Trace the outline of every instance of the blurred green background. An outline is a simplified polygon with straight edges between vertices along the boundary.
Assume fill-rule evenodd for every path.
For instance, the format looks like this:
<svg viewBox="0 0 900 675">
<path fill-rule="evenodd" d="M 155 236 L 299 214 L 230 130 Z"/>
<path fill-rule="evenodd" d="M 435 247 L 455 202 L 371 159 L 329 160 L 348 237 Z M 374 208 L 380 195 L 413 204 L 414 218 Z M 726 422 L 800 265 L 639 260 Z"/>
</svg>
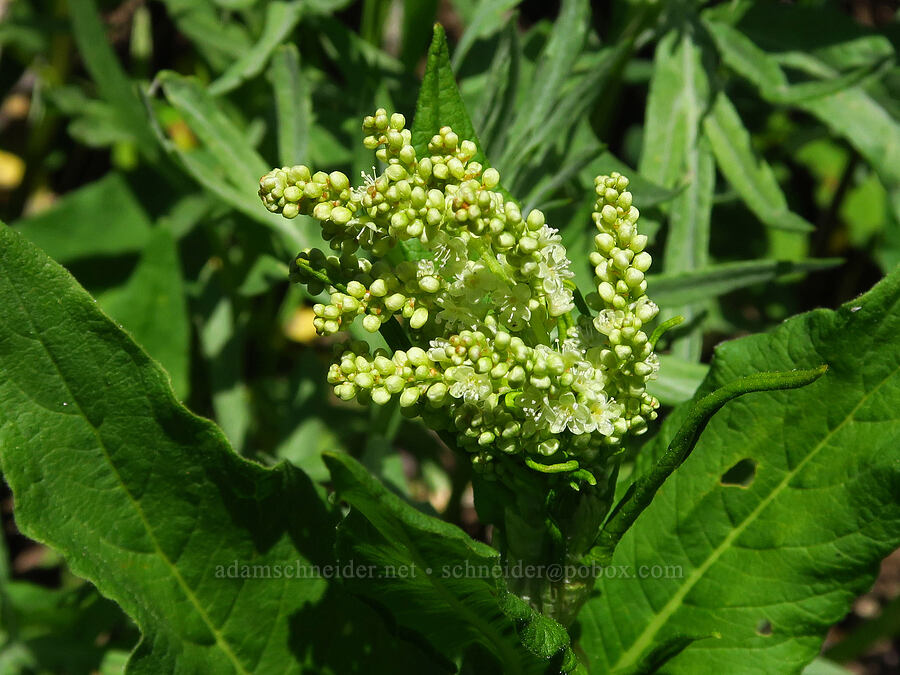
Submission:
<svg viewBox="0 0 900 675">
<path fill-rule="evenodd" d="M 796 312 L 837 305 L 864 291 L 900 261 L 900 70 L 895 63 L 900 23 L 895 2 L 549 2 L 504 0 L 186 0 L 105 2 L 0 0 L 0 216 L 64 265 L 169 373 L 176 393 L 193 411 L 217 420 L 237 451 L 268 465 L 287 459 L 324 482 L 321 450 L 343 448 L 407 498 L 485 538 L 474 512 L 467 468 L 422 427 L 390 406 L 371 410 L 336 401 L 325 381 L 333 341 L 314 336 L 310 296 L 287 282 L 287 263 L 299 249 L 322 244 L 311 218 L 286 221 L 266 212 L 256 196 L 257 181 L 271 166 L 301 163 L 358 177 L 373 161 L 361 144 L 360 119 L 380 106 L 412 116 L 433 22 L 446 26 L 460 90 L 487 157 L 524 208 L 542 208 L 570 248 L 581 288 L 592 285 L 585 250 L 590 244 L 593 176 L 616 169 L 628 174 L 655 262 L 648 292 L 664 309 L 689 319 L 667 342 L 656 392 L 666 407 L 688 399 L 704 376 L 713 346 L 724 339 L 766 330 Z M 9 492 L 3 492 L 4 551 L 0 557 L 0 672 L 119 672 L 138 634 L 113 604 L 71 575 L 53 554 L 16 534 Z M 889 557 L 878 585 L 834 631 L 825 648 L 859 672 L 895 672 L 900 666 L 900 557 Z"/>
</svg>

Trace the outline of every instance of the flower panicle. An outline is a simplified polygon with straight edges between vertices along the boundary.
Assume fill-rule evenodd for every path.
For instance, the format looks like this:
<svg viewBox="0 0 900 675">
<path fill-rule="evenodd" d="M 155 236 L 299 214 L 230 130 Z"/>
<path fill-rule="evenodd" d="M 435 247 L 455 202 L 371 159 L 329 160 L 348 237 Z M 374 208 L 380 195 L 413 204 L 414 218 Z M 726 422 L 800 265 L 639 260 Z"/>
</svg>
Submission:
<svg viewBox="0 0 900 675">
<path fill-rule="evenodd" d="M 454 433 L 460 446 L 471 452 L 474 467 L 491 473 L 501 457 L 518 456 L 541 463 L 558 464 L 575 459 L 581 468 L 597 466 L 631 433 L 642 433 L 656 415 L 657 401 L 646 392 L 646 382 L 655 376 L 659 365 L 644 329 L 659 311 L 646 295 L 647 237 L 637 232 L 638 210 L 633 206 L 627 178 L 616 173 L 596 178 L 595 237 L 591 259 L 598 289 L 587 298 L 597 315 L 575 317 L 571 263 L 561 238 L 539 209 L 525 214 L 500 191 L 500 172 L 475 161 L 477 146 L 443 126 L 419 156 L 403 116 L 380 109 L 363 120 L 364 144 L 384 166 L 354 188 L 342 172 L 314 172 L 302 165 L 274 169 L 260 179 L 259 195 L 267 209 L 290 219 L 304 214 L 318 222 L 332 254 L 313 249 L 302 252 L 293 260 L 292 277 L 314 294 L 329 292 L 328 301 L 314 305 L 316 331 L 323 336 L 345 331 L 358 316 L 365 330 L 375 333 L 388 321 L 399 319 L 407 328 L 413 347 L 371 353 L 363 341 L 342 343 L 327 377 L 340 399 L 384 404 L 396 398 L 406 415 L 421 417 L 430 427 Z"/>
</svg>

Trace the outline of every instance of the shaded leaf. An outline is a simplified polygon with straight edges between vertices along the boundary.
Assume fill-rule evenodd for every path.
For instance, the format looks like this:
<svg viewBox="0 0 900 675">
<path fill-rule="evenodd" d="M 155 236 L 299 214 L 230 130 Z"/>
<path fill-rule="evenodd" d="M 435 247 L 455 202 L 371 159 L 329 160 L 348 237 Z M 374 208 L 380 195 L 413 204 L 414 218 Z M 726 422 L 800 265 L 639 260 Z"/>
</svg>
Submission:
<svg viewBox="0 0 900 675">
<path fill-rule="evenodd" d="M 670 274 L 652 275 L 648 277 L 648 285 L 651 290 L 654 301 L 662 305 L 674 305 L 699 301 L 719 296 L 734 290 L 771 280 L 781 276 L 830 268 L 842 264 L 842 259 L 814 259 L 803 261 L 788 261 L 766 260 L 743 261 L 717 264 L 699 269 Z"/>
<path fill-rule="evenodd" d="M 341 558 L 374 567 L 381 575 L 351 581 L 351 589 L 387 606 L 401 625 L 421 633 L 448 658 L 454 659 L 473 643 L 480 644 L 496 658 L 505 673 L 542 672 L 550 657 L 565 658 L 569 669 L 573 666 L 566 630 L 508 594 L 503 583 L 499 551 L 472 539 L 457 527 L 419 512 L 388 491 L 357 462 L 345 454 L 326 454 L 325 459 L 337 491 L 353 508 L 339 527 L 337 550 Z"/>
<path fill-rule="evenodd" d="M 122 124 L 126 126 L 136 139 L 141 150 L 150 161 L 155 160 L 158 154 L 158 149 L 153 137 L 146 114 L 137 95 L 133 84 L 122 68 L 106 37 L 105 28 L 101 22 L 99 12 L 94 0 L 73 0 L 68 5 L 72 23 L 73 34 L 84 62 L 103 98 L 113 106 Z"/>
<path fill-rule="evenodd" d="M 138 265 L 125 285 L 104 294 L 100 299 L 101 306 L 116 321 L 156 360 L 165 368 L 170 377 L 175 394 L 180 399 L 186 399 L 189 386 L 189 368 L 190 330 L 179 258 L 173 236 L 165 228 L 156 228 L 143 251 Z"/>
<path fill-rule="evenodd" d="M 886 184 L 892 186 L 900 184 L 900 124 L 869 94 L 860 87 L 854 87 L 814 99 L 797 102 L 797 106 L 813 115 L 834 132 L 843 137 L 858 150 L 861 155 L 874 166 Z M 709 20 L 706 25 L 714 39 L 725 63 L 757 87 L 762 96 L 776 103 L 781 102 L 780 93 L 787 86 L 787 78 L 776 61 L 738 30 L 724 23 Z"/>
<path fill-rule="evenodd" d="M 140 251 L 150 238 L 151 228 L 150 219 L 122 175 L 118 173 L 111 173 L 99 180 L 66 194 L 48 209 L 17 221 L 14 225 L 23 235 L 59 262 L 66 263 L 85 258 L 128 254 Z"/>
<path fill-rule="evenodd" d="M 757 157 L 752 147 L 750 135 L 744 126 L 737 111 L 725 94 L 719 92 L 709 113 L 704 119 L 703 126 L 719 168 L 750 210 L 766 225 L 786 230 L 803 232 L 812 230 L 813 226 L 802 218 L 788 210 L 787 201 L 770 166 L 764 159 Z"/>
<path fill-rule="evenodd" d="M 490 36 L 502 27 L 506 21 L 508 12 L 519 4 L 522 0 L 483 0 L 476 4 L 474 13 L 467 25 L 456 47 L 452 61 L 453 69 L 458 69 L 476 40 Z"/>
</svg>

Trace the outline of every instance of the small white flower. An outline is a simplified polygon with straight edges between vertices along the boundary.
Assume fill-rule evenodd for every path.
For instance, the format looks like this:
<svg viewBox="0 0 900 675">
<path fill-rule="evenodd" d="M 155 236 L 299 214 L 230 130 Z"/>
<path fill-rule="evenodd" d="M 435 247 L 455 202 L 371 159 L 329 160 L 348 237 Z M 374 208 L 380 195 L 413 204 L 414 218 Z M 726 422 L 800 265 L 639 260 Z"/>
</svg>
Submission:
<svg viewBox="0 0 900 675">
<path fill-rule="evenodd" d="M 594 430 L 595 424 L 590 409 L 571 392 L 565 392 L 556 401 L 546 401 L 544 414 L 549 423 L 549 430 L 554 434 L 559 434 L 567 429 L 574 434 L 589 433 Z"/>
<path fill-rule="evenodd" d="M 446 295 L 436 299 L 436 302 L 441 309 L 436 318 L 439 321 L 445 323 L 451 328 L 470 328 L 478 323 L 479 317 L 473 313 L 472 308 L 463 303 L 457 302 L 455 298 Z"/>
<path fill-rule="evenodd" d="M 567 257 L 565 248 L 561 244 L 552 243 L 541 250 L 541 260 L 538 274 L 542 281 L 542 286 L 547 298 L 551 316 L 559 316 L 574 308 L 573 296 L 571 291 L 563 285 L 565 280 L 574 277 L 574 273 L 569 269 L 571 263 Z"/>
<path fill-rule="evenodd" d="M 625 318 L 625 313 L 621 310 L 603 309 L 594 320 L 594 326 L 598 332 L 608 336 L 615 330 L 622 328 Z"/>
<path fill-rule="evenodd" d="M 532 313 L 529 304 L 531 297 L 531 290 L 527 284 L 520 283 L 511 288 L 508 288 L 499 301 L 499 319 L 506 323 L 509 328 L 516 331 L 523 329 L 531 318 Z"/>
<path fill-rule="evenodd" d="M 606 436 L 612 435 L 614 431 L 614 423 L 622 415 L 623 407 L 619 404 L 612 400 L 607 401 L 605 394 L 601 400 L 598 400 L 593 403 L 590 409 L 590 413 L 594 424 L 594 430 Z"/>
<path fill-rule="evenodd" d="M 471 366 L 457 366 L 449 368 L 446 372 L 448 381 L 452 382 L 448 393 L 455 398 L 461 398 L 467 403 L 474 403 L 487 397 L 492 391 L 491 383 L 487 375 L 477 373 Z"/>
</svg>

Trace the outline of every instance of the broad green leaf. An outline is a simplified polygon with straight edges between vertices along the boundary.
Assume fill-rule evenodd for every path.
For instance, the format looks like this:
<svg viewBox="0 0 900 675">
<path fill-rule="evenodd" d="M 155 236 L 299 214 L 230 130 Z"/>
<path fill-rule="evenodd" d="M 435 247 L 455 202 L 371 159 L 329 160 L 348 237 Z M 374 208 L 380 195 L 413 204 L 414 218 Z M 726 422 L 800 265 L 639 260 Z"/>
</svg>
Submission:
<svg viewBox="0 0 900 675">
<path fill-rule="evenodd" d="M 59 262 L 66 263 L 85 258 L 115 256 L 139 252 L 150 238 L 151 228 L 150 219 L 122 175 L 118 173 L 111 174 L 65 195 L 47 210 L 17 221 L 14 225 L 23 235 Z"/>
<path fill-rule="evenodd" d="M 895 498 L 900 484 L 900 416 L 894 403 L 900 396 L 900 272 L 895 272 L 866 294 L 835 311 L 818 310 L 790 319 L 771 332 L 720 344 L 698 398 L 739 377 L 759 372 L 828 365 L 829 371 L 815 383 L 798 390 L 750 394 L 725 406 L 710 422 L 689 459 L 670 478 L 624 538 L 613 558 L 612 565 L 657 566 L 657 578 L 600 579 L 597 597 L 589 601 L 579 617 L 582 651 L 589 656 L 592 672 L 630 672 L 653 647 L 677 636 L 699 638 L 664 666 L 667 673 L 726 672 L 797 672 L 817 655 L 827 629 L 847 612 L 854 598 L 872 584 L 880 559 L 900 545 L 900 505 Z M 638 476 L 664 451 L 691 406 L 686 403 L 667 419 L 658 437 L 638 456 Z"/>
<path fill-rule="evenodd" d="M 594 546 L 591 550 L 591 557 L 607 565 L 622 537 L 650 505 L 656 494 L 678 468 L 687 460 L 711 418 L 728 403 L 739 397 L 754 393 L 795 389 L 807 386 L 823 376 L 828 370 L 827 364 L 809 369 L 794 369 L 783 371 L 763 371 L 734 379 L 693 402 L 682 424 L 664 452 L 650 469 L 643 472 L 631 485 L 610 513 L 609 518 L 603 524 Z M 722 475 L 722 484 L 738 484 L 746 488 L 753 480 L 748 468 L 743 468 L 744 463 L 740 463 Z M 650 653 L 657 653 L 658 645 Z M 670 653 L 665 660 L 675 655 Z"/>
<path fill-rule="evenodd" d="M 771 168 L 765 160 L 757 156 L 752 147 L 750 135 L 744 126 L 735 107 L 724 93 L 719 92 L 709 113 L 703 120 L 704 130 L 720 170 L 748 207 L 764 224 L 781 229 L 802 232 L 812 230 L 813 226 L 797 215 L 789 211 L 786 198 L 780 188 Z"/>
<path fill-rule="evenodd" d="M 735 290 L 771 280 L 783 276 L 831 268 L 840 265 L 843 261 L 839 259 L 812 259 L 803 261 L 756 260 L 714 264 L 703 268 L 659 275 L 652 275 L 647 278 L 648 288 L 655 302 L 663 306 L 692 303 L 716 297 Z"/>
<path fill-rule="evenodd" d="M 215 81 L 209 87 L 209 93 L 215 96 L 221 95 L 234 89 L 247 80 L 257 76 L 265 67 L 273 51 L 294 28 L 299 20 L 303 6 L 301 2 L 276 2 L 267 3 L 265 7 L 265 19 L 261 35 L 257 42 L 236 61 Z"/>
<path fill-rule="evenodd" d="M 325 459 L 339 495 L 352 506 L 351 513 L 340 523 L 337 548 L 340 557 L 383 571 L 392 570 L 394 574 L 348 580 L 352 590 L 386 605 L 400 625 L 423 634 L 446 658 L 455 659 L 474 643 L 483 646 L 497 659 L 504 673 L 541 672 L 549 666 L 548 659 L 565 660 L 565 671 L 574 666 L 567 633 L 562 626 L 535 611 L 506 591 L 502 578 L 499 551 L 472 539 L 457 527 L 421 513 L 387 490 L 357 462 L 345 454 L 326 454 Z"/>
<path fill-rule="evenodd" d="M 300 66 L 300 59 L 297 47 L 291 43 L 277 48 L 273 54 L 268 74 L 275 100 L 278 129 L 278 138 L 279 160 L 283 166 L 291 166 L 308 161 L 308 145 L 313 116 L 310 86 Z"/>
<path fill-rule="evenodd" d="M 179 257 L 174 239 L 167 229 L 155 228 L 133 273 L 125 285 L 105 293 L 99 300 L 104 310 L 117 322 L 156 360 L 165 368 L 170 377 L 175 394 L 181 401 L 186 398 L 189 387 L 189 368 L 190 332 Z"/>
<path fill-rule="evenodd" d="M 129 673 L 358 672 L 364 662 L 370 671 L 428 672 L 413 646 L 388 633 L 367 608 L 340 593 L 309 566 L 331 564 L 335 520 L 306 476 L 286 463 L 269 470 L 236 456 L 214 424 L 193 415 L 175 401 L 165 373 L 97 308 L 93 299 L 61 268 L 11 230 L 1 228 L 0 243 L 0 467 L 15 496 L 17 523 L 24 533 L 63 554 L 73 572 L 91 581 L 135 620 L 143 636 L 129 662 Z"/>
<path fill-rule="evenodd" d="M 419 156 L 425 156 L 429 141 L 444 126 L 451 126 L 460 139 L 472 140 L 479 148 L 474 160 L 486 164 L 484 154 L 474 128 L 460 96 L 450 61 L 445 31 L 439 23 L 434 25 L 434 35 L 428 54 L 426 69 L 416 105 L 416 111 L 412 129 L 412 143 Z"/>
</svg>

